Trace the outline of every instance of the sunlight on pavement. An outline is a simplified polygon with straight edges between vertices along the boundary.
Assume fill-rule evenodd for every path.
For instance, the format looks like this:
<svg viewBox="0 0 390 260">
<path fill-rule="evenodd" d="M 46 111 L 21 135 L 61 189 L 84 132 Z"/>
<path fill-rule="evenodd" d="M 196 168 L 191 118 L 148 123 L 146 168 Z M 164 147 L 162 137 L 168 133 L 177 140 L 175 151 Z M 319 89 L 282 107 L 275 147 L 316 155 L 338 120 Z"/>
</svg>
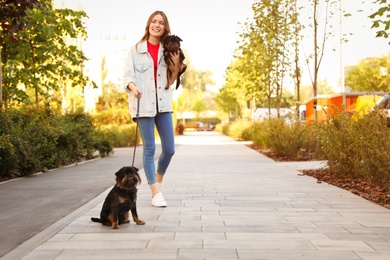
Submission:
<svg viewBox="0 0 390 260">
<path fill-rule="evenodd" d="M 240 145 L 251 144 L 251 142 L 247 141 L 237 141 L 225 135 L 222 135 L 219 133 L 211 131 L 211 132 L 205 131 L 207 132 L 184 132 L 184 134 L 183 135 L 175 136 L 175 140 L 176 144 L 202 145 L 206 144 L 211 145 L 217 145 L 236 144 Z"/>
</svg>

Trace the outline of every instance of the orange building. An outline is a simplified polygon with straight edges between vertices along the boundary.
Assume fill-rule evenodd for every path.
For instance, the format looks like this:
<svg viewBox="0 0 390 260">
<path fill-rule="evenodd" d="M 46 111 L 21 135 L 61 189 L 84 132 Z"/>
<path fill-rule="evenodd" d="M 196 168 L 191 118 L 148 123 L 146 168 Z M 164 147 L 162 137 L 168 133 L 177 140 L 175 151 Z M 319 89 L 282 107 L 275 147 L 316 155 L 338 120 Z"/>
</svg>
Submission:
<svg viewBox="0 0 390 260">
<path fill-rule="evenodd" d="M 355 113 L 356 107 L 359 99 L 359 108 L 362 102 L 364 102 L 372 107 L 373 103 L 386 93 L 383 92 L 349 92 L 345 93 L 324 95 L 318 95 L 316 99 L 317 103 L 317 122 L 325 121 L 324 120 L 331 115 L 334 115 L 341 112 L 345 110 L 347 112 L 351 115 Z M 314 103 L 315 99 L 314 98 L 306 103 L 306 123 L 312 123 L 315 121 L 314 112 Z"/>
</svg>

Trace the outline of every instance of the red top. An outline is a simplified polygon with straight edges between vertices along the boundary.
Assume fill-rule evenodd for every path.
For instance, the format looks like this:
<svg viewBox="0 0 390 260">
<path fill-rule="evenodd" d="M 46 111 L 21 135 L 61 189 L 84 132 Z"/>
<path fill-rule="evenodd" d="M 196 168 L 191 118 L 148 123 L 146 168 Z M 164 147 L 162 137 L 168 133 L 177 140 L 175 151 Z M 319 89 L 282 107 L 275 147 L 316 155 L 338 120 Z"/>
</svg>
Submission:
<svg viewBox="0 0 390 260">
<path fill-rule="evenodd" d="M 157 78 L 157 71 L 158 57 L 158 53 L 160 45 L 160 44 L 155 45 L 150 43 L 148 40 L 147 45 L 148 51 L 152 58 L 154 63 L 154 75 L 155 81 Z"/>
</svg>

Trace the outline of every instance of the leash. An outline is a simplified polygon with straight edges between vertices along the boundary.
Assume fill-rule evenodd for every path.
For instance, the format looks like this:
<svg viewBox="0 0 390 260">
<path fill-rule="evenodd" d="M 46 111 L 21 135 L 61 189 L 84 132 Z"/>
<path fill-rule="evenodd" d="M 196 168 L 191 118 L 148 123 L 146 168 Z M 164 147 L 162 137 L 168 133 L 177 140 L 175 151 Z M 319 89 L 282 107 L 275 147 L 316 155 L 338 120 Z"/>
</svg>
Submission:
<svg viewBox="0 0 390 260">
<path fill-rule="evenodd" d="M 136 122 L 136 129 L 134 145 L 134 149 L 132 163 L 132 167 L 134 167 L 135 156 L 136 152 L 137 143 L 138 131 L 139 115 L 140 99 L 140 93 L 138 93 L 137 100 L 137 105 Z"/>
</svg>

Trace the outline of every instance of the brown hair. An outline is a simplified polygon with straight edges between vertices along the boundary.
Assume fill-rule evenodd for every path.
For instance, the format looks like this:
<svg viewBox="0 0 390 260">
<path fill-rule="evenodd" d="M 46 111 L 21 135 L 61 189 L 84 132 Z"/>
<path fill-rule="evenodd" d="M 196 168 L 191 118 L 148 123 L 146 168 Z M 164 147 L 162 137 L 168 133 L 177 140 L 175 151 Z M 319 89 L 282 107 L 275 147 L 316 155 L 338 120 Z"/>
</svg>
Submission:
<svg viewBox="0 0 390 260">
<path fill-rule="evenodd" d="M 170 33 L 171 32 L 169 22 L 167 17 L 163 11 L 155 11 L 149 16 L 145 29 L 145 33 L 144 35 L 138 43 L 148 40 L 150 35 L 149 30 L 150 25 L 155 15 L 160 14 L 163 18 L 164 22 L 164 26 L 165 30 L 163 34 L 160 39 L 160 42 L 162 42 Z"/>
</svg>

